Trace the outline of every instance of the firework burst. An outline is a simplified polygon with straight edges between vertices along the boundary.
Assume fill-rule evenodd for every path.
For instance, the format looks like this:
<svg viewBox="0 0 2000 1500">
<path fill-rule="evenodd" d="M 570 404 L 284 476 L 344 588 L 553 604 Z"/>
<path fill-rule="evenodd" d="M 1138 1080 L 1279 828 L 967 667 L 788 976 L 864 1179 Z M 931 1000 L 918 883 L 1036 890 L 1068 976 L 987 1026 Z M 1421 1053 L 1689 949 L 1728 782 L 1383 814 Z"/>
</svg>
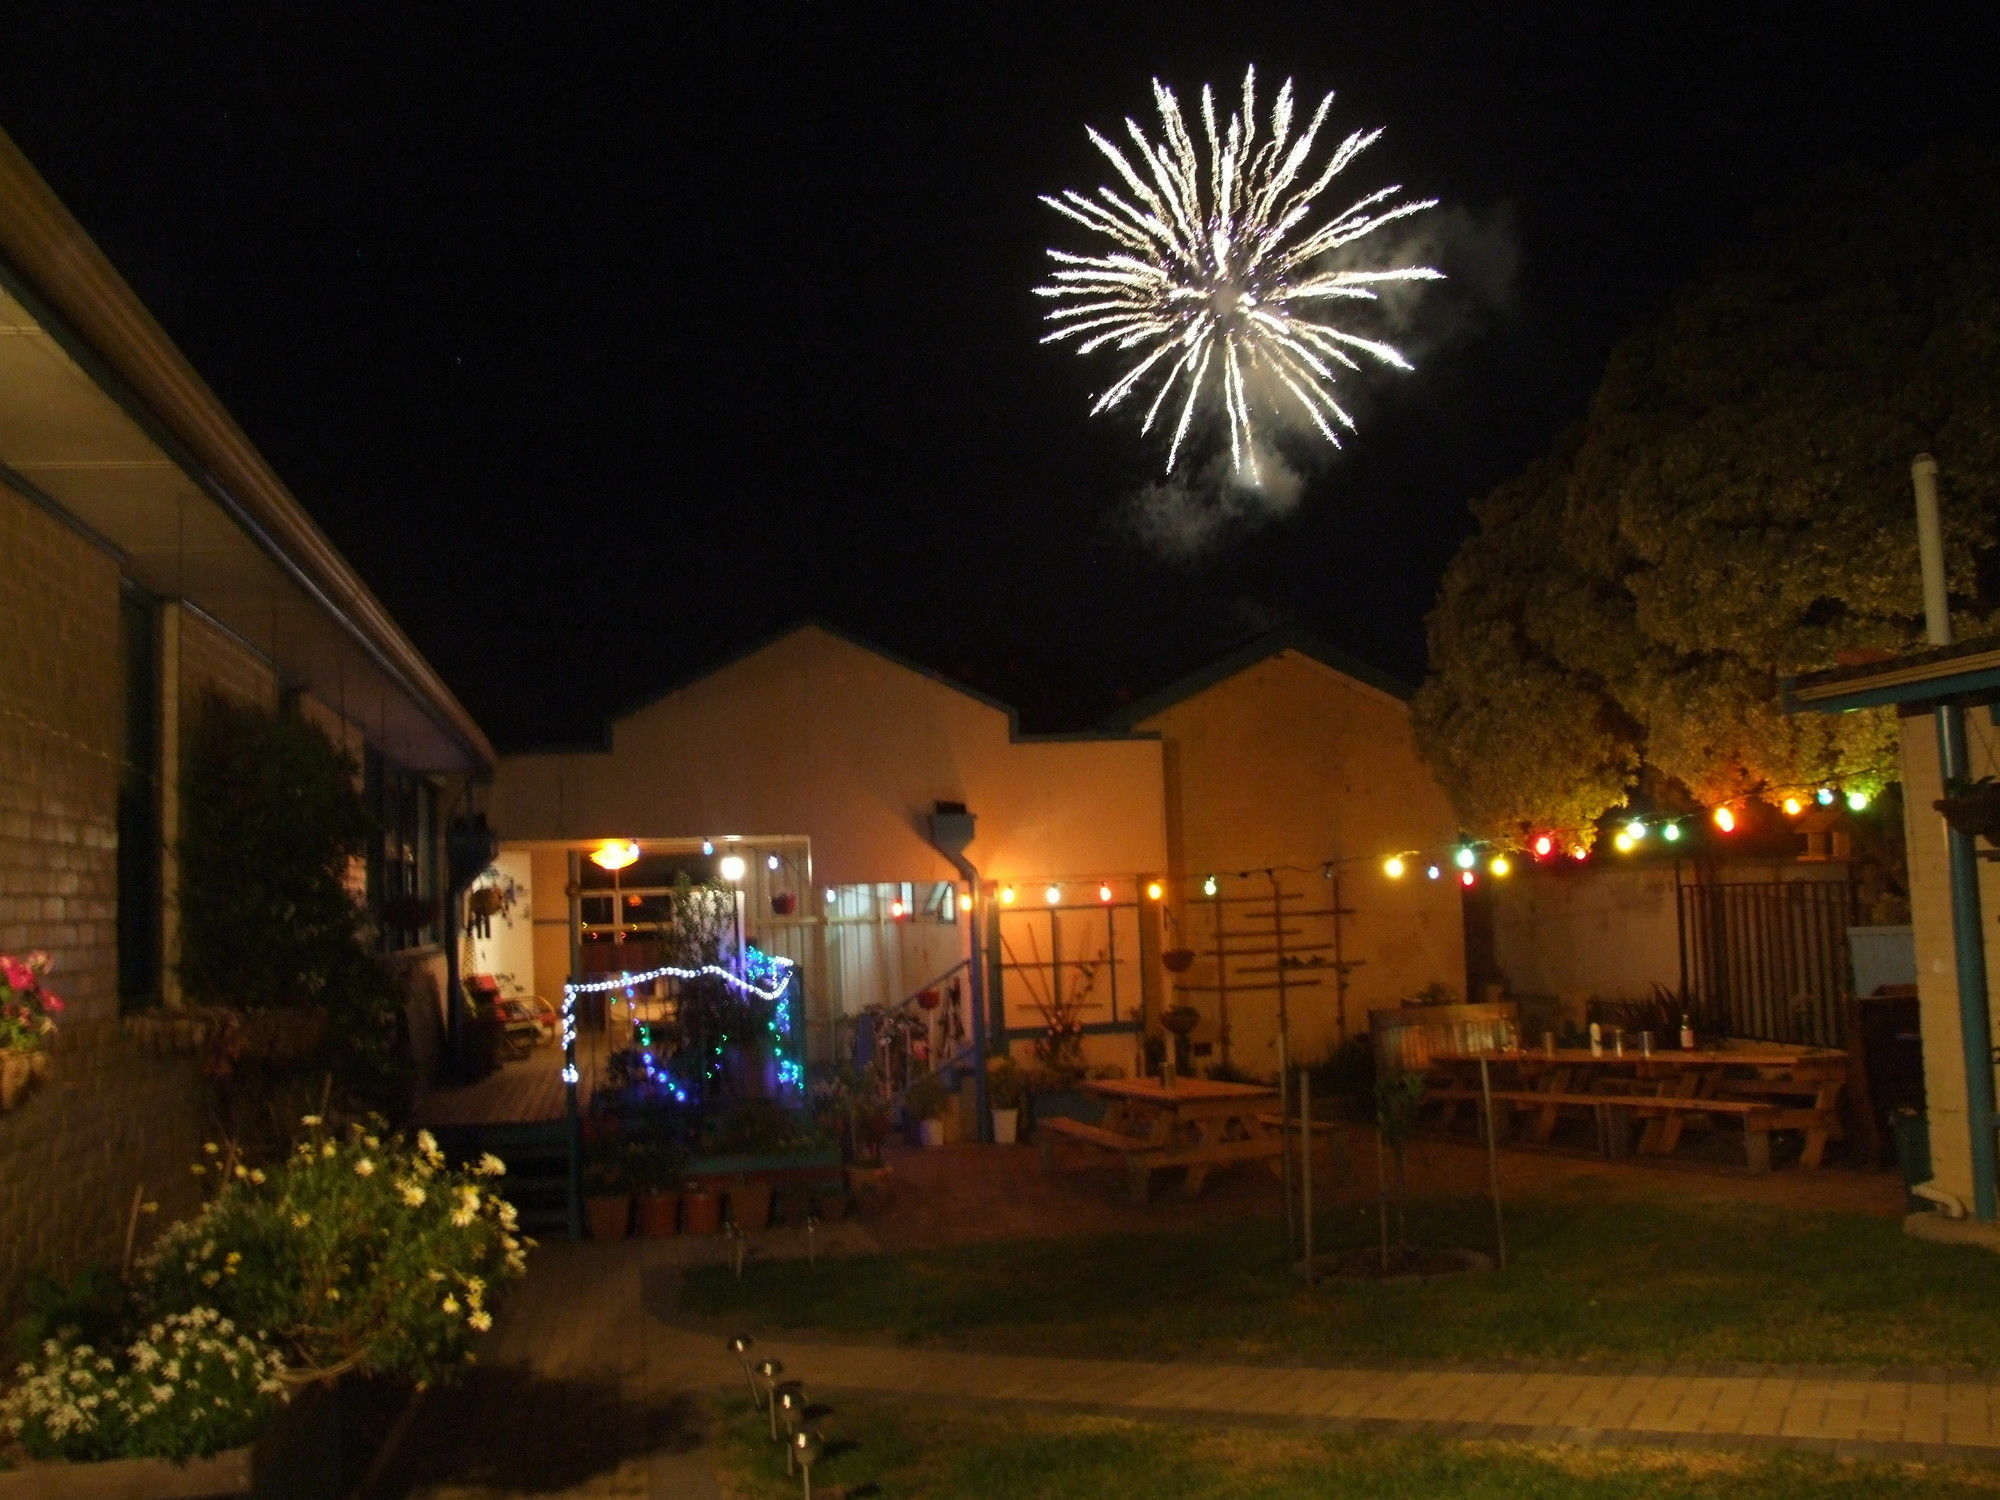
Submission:
<svg viewBox="0 0 2000 1500">
<path fill-rule="evenodd" d="M 1330 319 L 1343 300 L 1374 301 L 1381 283 L 1440 279 L 1432 267 L 1355 268 L 1350 247 L 1387 224 L 1434 206 L 1434 200 L 1399 199 L 1399 185 L 1375 191 L 1312 228 L 1316 201 L 1382 132 L 1356 130 L 1312 173 L 1308 165 L 1334 98 L 1330 92 L 1296 135 L 1292 83 L 1283 84 L 1271 109 L 1268 134 L 1258 134 L 1254 69 L 1246 73 L 1239 110 L 1219 124 L 1213 92 L 1204 85 L 1199 108 L 1207 165 L 1172 90 L 1153 82 L 1162 128 L 1157 142 L 1128 117 L 1131 153 L 1092 129 L 1088 133 L 1125 185 L 1042 197 L 1043 202 L 1113 244 L 1101 255 L 1049 250 L 1057 268 L 1035 294 L 1055 301 L 1044 343 L 1073 340 L 1080 356 L 1109 347 L 1131 360 L 1093 406 L 1093 415 L 1113 409 L 1150 384 L 1142 431 L 1178 405 L 1166 466 L 1171 474 L 1198 408 L 1212 402 L 1226 417 L 1236 475 L 1257 483 L 1257 423 L 1301 414 L 1333 445 L 1354 423 L 1333 392 L 1338 373 L 1361 369 L 1359 355 L 1405 370 L 1411 367 L 1395 346 L 1342 329 Z"/>
</svg>

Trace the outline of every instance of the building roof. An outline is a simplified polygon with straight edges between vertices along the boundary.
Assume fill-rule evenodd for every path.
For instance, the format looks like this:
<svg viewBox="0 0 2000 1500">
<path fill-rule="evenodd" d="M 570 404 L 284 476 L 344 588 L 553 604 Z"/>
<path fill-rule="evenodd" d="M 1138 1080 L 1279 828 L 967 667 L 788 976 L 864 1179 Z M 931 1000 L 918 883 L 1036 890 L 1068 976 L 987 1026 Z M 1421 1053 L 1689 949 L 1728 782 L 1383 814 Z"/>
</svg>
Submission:
<svg viewBox="0 0 2000 1500">
<path fill-rule="evenodd" d="M 372 739 L 414 770 L 485 771 L 494 764 L 494 751 L 477 723 L 268 464 L 100 250 L 4 133 L 0 133 L 0 481 L 115 556 L 126 575 L 158 596 L 185 600 L 271 659 L 280 674 L 366 725 Z"/>
<path fill-rule="evenodd" d="M 1296 652 L 1345 677 L 1405 702 L 1412 696 L 1412 687 L 1351 655 L 1295 623 L 1268 630 L 1228 650 L 1196 670 L 1117 710 L 1103 721 L 1107 727 L 1129 729 L 1284 651 Z"/>
<path fill-rule="evenodd" d="M 1983 638 L 1901 655 L 1881 662 L 1831 668 L 1783 679 L 1783 702 L 1787 712 L 1840 712 L 1892 704 L 1923 704 L 1945 698 L 2000 693 L 2000 636 Z"/>
<path fill-rule="evenodd" d="M 523 747 L 522 754 L 575 749 L 601 750 L 609 747 L 611 726 L 671 697 L 803 632 L 818 632 L 932 682 L 1007 717 L 1010 740 L 1022 743 L 1132 739 L 1151 739 L 1157 736 L 1112 729 L 1025 733 L 1020 730 L 1018 709 L 928 666 L 817 617 L 809 616 L 764 636 L 660 690 L 652 692 L 609 715 L 601 742 L 585 745 Z"/>
</svg>

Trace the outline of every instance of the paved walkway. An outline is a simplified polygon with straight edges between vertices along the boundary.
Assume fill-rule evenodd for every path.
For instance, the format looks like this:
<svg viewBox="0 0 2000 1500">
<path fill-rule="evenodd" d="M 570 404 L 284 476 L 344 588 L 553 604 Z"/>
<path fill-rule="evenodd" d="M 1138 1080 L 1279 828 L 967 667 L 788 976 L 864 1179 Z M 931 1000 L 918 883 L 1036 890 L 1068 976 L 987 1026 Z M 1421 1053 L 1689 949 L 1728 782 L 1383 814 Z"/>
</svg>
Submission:
<svg viewBox="0 0 2000 1500">
<path fill-rule="evenodd" d="M 1574 1367 L 1494 1368 L 1343 1366 L 1315 1367 L 1023 1357 L 842 1345 L 776 1338 L 758 1341 L 758 1356 L 776 1358 L 812 1392 L 847 1390 L 901 1396 L 1018 1403 L 1161 1420 L 1300 1422 L 1391 1431 L 1431 1431 L 1445 1436 L 1573 1444 L 1605 1443 L 1736 1451 L 1799 1447 L 1859 1458 L 2000 1463 L 2000 1383 L 1985 1377 L 1843 1374 L 1816 1369 L 1753 1368 L 1739 1373 L 1664 1367 L 1620 1373 L 1586 1373 Z M 673 1330 L 661 1352 L 686 1362 L 691 1382 L 716 1385 L 740 1378 L 735 1360 L 712 1335 Z"/>
</svg>

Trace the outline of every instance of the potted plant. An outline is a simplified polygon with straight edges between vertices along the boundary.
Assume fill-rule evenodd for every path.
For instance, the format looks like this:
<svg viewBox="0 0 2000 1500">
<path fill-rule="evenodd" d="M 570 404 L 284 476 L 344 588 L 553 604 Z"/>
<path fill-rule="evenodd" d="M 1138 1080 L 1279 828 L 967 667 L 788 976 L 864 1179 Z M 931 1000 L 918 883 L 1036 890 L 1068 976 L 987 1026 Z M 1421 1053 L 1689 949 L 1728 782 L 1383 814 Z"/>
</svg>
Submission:
<svg viewBox="0 0 2000 1500">
<path fill-rule="evenodd" d="M 987 1093 L 992 1118 L 993 1138 L 996 1144 L 1015 1144 L 1018 1133 L 1018 1118 L 1024 1087 L 1021 1071 L 1011 1058 L 1003 1055 L 989 1059 L 987 1066 Z"/>
<path fill-rule="evenodd" d="M 1943 797 L 1933 802 L 1933 806 L 1954 830 L 1969 836 L 1982 837 L 1990 844 L 2000 847 L 2000 780 L 1989 774 L 1974 781 L 1953 779 L 1945 784 Z"/>
<path fill-rule="evenodd" d="M 637 1190 L 637 1220 L 640 1234 L 648 1238 L 667 1238 L 676 1235 L 683 1200 L 680 1188 L 686 1169 L 686 1154 L 664 1142 L 646 1141 L 630 1147 L 628 1158 L 628 1170 Z"/>
<path fill-rule="evenodd" d="M 632 1180 L 622 1141 L 612 1138 L 601 1138 L 584 1143 L 583 1186 L 585 1217 L 591 1239 L 620 1240 L 626 1236 L 632 1215 Z"/>
<path fill-rule="evenodd" d="M 434 1141 L 422 1131 L 411 1144 L 358 1125 L 334 1135 L 309 1115 L 308 1133 L 285 1160 L 266 1169 L 237 1161 L 235 1151 L 212 1145 L 194 1173 L 218 1189 L 200 1213 L 166 1230 L 134 1274 L 129 1293 L 107 1317 L 51 1333 L 0 1405 L 0 1423 L 33 1462 L 0 1473 L 0 1500 L 58 1495 L 117 1495 L 122 1500 L 251 1493 L 323 1497 L 338 1480 L 335 1383 L 350 1374 L 423 1384 L 447 1378 L 470 1359 L 473 1340 L 493 1326 L 489 1300 L 503 1281 L 523 1274 L 529 1242 L 516 1234 L 514 1209 L 490 1188 L 505 1166 L 489 1155 L 471 1172 L 448 1171 Z"/>
<path fill-rule="evenodd" d="M 775 916 L 790 916 L 796 909 L 797 897 L 795 893 L 788 891 L 773 892 L 770 898 L 771 909 Z"/>
<path fill-rule="evenodd" d="M 46 953 L 32 952 L 22 957 L 0 954 L 0 1113 L 15 1107 L 35 1081 L 46 1075 L 47 1059 L 46 1045 L 56 1028 L 55 1015 L 64 1010 L 64 1002 L 41 982 L 52 963 Z"/>
<path fill-rule="evenodd" d="M 719 1232 L 721 1225 L 721 1196 L 712 1183 L 699 1179 L 688 1179 L 684 1185 L 681 1199 L 684 1215 L 685 1232 L 691 1235 L 711 1235 Z"/>
<path fill-rule="evenodd" d="M 907 1117 L 916 1124 L 919 1143 L 927 1147 L 940 1147 L 944 1144 L 943 1117 L 952 1097 L 938 1074 L 930 1073 L 920 1077 L 909 1086 L 904 1096 L 904 1106 Z"/>
</svg>

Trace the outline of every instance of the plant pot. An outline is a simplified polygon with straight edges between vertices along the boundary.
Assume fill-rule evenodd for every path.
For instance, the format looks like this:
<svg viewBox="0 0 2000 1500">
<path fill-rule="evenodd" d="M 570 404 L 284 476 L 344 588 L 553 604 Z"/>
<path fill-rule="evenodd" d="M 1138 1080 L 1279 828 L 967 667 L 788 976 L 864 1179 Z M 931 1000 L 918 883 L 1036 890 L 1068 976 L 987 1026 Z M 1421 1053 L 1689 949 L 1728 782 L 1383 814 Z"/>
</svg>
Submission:
<svg viewBox="0 0 2000 1500">
<path fill-rule="evenodd" d="M 1196 955 L 1192 949 L 1182 947 L 1165 950 L 1161 955 L 1162 965 L 1171 973 L 1179 974 L 1187 972 L 1193 965 Z"/>
<path fill-rule="evenodd" d="M 769 899 L 774 916 L 790 916 L 796 909 L 797 895 L 791 892 L 774 892 Z"/>
<path fill-rule="evenodd" d="M 647 1238 L 671 1238 L 677 1233 L 677 1221 L 682 1199 L 679 1195 L 670 1193 L 642 1193 L 637 1200 L 637 1215 L 640 1234 Z"/>
<path fill-rule="evenodd" d="M 1201 1013 L 1192 1006 L 1178 1005 L 1165 1010 L 1161 1016 L 1161 1023 L 1165 1029 L 1179 1037 L 1186 1037 L 1199 1025 Z"/>
<path fill-rule="evenodd" d="M 942 1147 L 945 1143 L 945 1127 L 943 1119 L 925 1119 L 918 1123 L 919 1144 L 928 1148 Z"/>
<path fill-rule="evenodd" d="M 686 1192 L 682 1199 L 684 1210 L 684 1232 L 690 1235 L 711 1235 L 719 1232 L 721 1225 L 721 1195 L 712 1189 L 701 1188 Z"/>
<path fill-rule="evenodd" d="M 614 1240 L 626 1237 L 632 1210 L 631 1195 L 591 1195 L 584 1199 L 585 1215 L 590 1238 L 600 1240 Z"/>
<path fill-rule="evenodd" d="M 1017 1139 L 1019 1112 L 1017 1108 L 996 1108 L 991 1109 L 994 1144 L 1013 1145 Z"/>
<path fill-rule="evenodd" d="M 773 1189 L 771 1182 L 742 1180 L 732 1184 L 728 1191 L 730 1221 L 745 1232 L 754 1232 L 767 1228 L 771 1221 Z"/>
<path fill-rule="evenodd" d="M 1936 800 L 1933 807 L 1955 831 L 1973 837 L 1982 837 L 1990 844 L 2000 846 L 2000 788 L 1987 783 L 1974 790 Z"/>
<path fill-rule="evenodd" d="M 11 1048 L 0 1052 L 0 1111 L 11 1110 L 23 1098 L 33 1081 L 34 1073 L 32 1054 L 24 1050 Z"/>
</svg>

